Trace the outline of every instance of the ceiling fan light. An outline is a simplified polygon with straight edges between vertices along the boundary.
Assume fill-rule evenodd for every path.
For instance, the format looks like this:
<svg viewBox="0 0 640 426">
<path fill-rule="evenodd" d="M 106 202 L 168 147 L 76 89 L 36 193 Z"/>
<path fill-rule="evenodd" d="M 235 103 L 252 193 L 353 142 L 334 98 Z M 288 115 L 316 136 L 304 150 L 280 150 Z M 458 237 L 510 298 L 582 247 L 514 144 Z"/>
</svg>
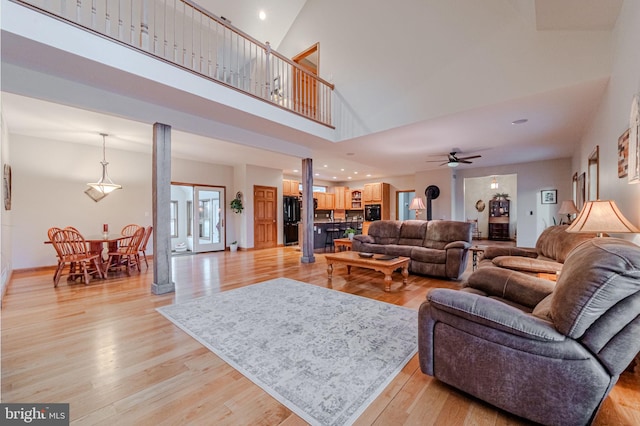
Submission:
<svg viewBox="0 0 640 426">
<path fill-rule="evenodd" d="M 458 166 L 460 164 L 457 162 L 449 162 L 447 163 L 448 167 L 454 168 Z"/>
</svg>

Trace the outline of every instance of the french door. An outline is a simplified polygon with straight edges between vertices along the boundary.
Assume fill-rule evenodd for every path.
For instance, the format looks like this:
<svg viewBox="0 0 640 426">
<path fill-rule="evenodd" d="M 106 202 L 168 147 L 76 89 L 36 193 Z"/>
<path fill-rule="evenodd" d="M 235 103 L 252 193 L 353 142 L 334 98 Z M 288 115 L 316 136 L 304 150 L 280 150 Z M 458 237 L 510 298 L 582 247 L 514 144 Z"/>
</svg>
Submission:
<svg viewBox="0 0 640 426">
<path fill-rule="evenodd" d="M 198 252 L 217 251 L 225 249 L 225 189 L 221 187 L 214 187 L 194 186 L 193 217 L 193 234 L 194 252 Z"/>
</svg>

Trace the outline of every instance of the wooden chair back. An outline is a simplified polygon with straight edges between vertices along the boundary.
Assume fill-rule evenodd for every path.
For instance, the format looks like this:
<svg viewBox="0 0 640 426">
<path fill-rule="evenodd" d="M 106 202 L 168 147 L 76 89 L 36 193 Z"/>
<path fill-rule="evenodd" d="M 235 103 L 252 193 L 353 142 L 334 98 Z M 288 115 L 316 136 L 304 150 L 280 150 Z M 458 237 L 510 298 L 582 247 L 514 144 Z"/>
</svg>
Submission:
<svg viewBox="0 0 640 426">
<path fill-rule="evenodd" d="M 145 230 L 143 238 L 139 247 L 139 251 L 144 252 L 145 252 L 151 235 L 153 230 L 153 226 L 148 226 Z"/>
<path fill-rule="evenodd" d="M 121 233 L 121 235 L 126 236 L 133 236 L 133 234 L 142 226 L 140 226 L 136 224 L 129 224 L 122 228 Z"/>
</svg>

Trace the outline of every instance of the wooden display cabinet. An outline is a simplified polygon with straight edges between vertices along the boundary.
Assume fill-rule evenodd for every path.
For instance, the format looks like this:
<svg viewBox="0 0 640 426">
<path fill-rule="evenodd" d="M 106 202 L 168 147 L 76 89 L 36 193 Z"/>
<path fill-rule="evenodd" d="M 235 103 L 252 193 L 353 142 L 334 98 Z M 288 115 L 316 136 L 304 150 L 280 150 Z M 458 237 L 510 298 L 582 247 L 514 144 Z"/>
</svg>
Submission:
<svg viewBox="0 0 640 426">
<path fill-rule="evenodd" d="M 284 179 L 283 182 L 283 196 L 300 196 L 299 183 L 299 181 L 293 180 Z"/>
<path fill-rule="evenodd" d="M 510 210 L 510 200 L 495 199 L 497 200 L 489 200 L 489 237 L 490 240 L 510 240 L 509 220 Z"/>
</svg>

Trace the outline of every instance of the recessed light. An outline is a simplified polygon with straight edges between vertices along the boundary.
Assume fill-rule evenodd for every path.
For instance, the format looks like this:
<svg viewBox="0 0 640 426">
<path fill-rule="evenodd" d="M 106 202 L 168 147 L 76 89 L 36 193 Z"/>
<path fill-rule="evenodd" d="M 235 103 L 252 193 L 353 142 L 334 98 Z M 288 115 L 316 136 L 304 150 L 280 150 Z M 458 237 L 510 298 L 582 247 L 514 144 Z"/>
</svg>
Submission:
<svg viewBox="0 0 640 426">
<path fill-rule="evenodd" d="M 315 173 L 315 176 L 320 176 L 320 174 L 319 173 Z"/>
<path fill-rule="evenodd" d="M 340 169 L 343 173 L 345 169 L 343 168 Z"/>
<path fill-rule="evenodd" d="M 350 176 L 348 176 L 348 179 L 350 180 L 353 178 Z"/>
<path fill-rule="evenodd" d="M 371 174 L 367 174 L 366 177 L 371 177 Z"/>
<path fill-rule="evenodd" d="M 357 171 L 353 171 L 355 172 L 353 173 L 357 175 L 359 173 Z"/>
<path fill-rule="evenodd" d="M 325 165 L 322 166 L 325 168 L 327 168 L 329 166 L 325 164 Z"/>
<path fill-rule="evenodd" d="M 528 119 L 524 118 L 523 119 L 519 119 L 512 122 L 511 124 L 516 125 L 520 124 L 524 124 L 524 123 L 528 122 Z"/>
<path fill-rule="evenodd" d="M 261 10 L 259 13 L 259 19 L 264 21 L 266 18 L 266 14 L 264 10 Z"/>
<path fill-rule="evenodd" d="M 337 177 L 335 176 L 333 176 L 333 179 L 337 179 Z"/>
<path fill-rule="evenodd" d="M 299 172 L 299 170 L 297 169 L 293 169 L 294 174 L 295 173 Z"/>
</svg>

